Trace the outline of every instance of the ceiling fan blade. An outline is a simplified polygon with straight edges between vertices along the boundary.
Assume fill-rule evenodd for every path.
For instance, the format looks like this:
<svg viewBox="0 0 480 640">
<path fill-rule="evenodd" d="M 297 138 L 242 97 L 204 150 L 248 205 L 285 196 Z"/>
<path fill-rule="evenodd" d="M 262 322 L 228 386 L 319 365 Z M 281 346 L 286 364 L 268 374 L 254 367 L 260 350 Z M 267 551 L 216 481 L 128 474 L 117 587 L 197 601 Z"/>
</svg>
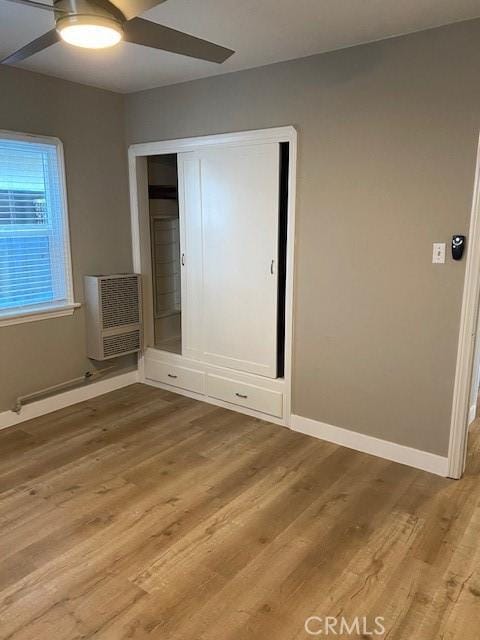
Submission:
<svg viewBox="0 0 480 640">
<path fill-rule="evenodd" d="M 59 41 L 60 37 L 56 29 L 52 29 L 15 52 L 0 61 L 1 64 L 13 64 L 21 61 L 49 47 Z"/>
<path fill-rule="evenodd" d="M 166 1 L 167 0 L 110 0 L 110 2 L 118 8 L 128 20 L 138 16 L 150 9 Z"/>
<path fill-rule="evenodd" d="M 10 2 L 44 10 L 57 13 L 69 13 L 61 9 L 56 9 L 51 5 L 33 0 L 5 0 Z"/>
<path fill-rule="evenodd" d="M 159 24 L 139 18 L 135 18 L 125 24 L 124 40 L 128 42 L 142 45 L 200 59 L 218 63 L 222 63 L 234 53 L 234 51 L 210 42 Z"/>
</svg>

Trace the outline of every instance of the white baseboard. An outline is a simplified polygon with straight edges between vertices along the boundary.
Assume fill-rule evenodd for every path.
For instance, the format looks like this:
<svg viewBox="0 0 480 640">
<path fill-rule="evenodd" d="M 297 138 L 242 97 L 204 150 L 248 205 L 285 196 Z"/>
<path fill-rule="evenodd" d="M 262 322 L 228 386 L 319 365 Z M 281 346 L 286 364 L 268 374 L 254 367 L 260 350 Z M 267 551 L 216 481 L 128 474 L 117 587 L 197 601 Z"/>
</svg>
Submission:
<svg viewBox="0 0 480 640">
<path fill-rule="evenodd" d="M 51 396 L 47 398 L 33 402 L 24 406 L 19 414 L 13 411 L 7 411 L 0 413 L 0 430 L 57 410 L 89 399 L 129 385 L 138 381 L 138 372 L 135 370 L 120 375 L 109 378 Z"/>
<path fill-rule="evenodd" d="M 476 404 L 474 404 L 469 408 L 468 421 L 468 425 L 469 425 L 475 420 L 476 416 Z"/>
<path fill-rule="evenodd" d="M 445 477 L 448 475 L 448 458 L 366 435 L 292 414 L 290 422 L 291 429 L 305 434 L 359 451 L 426 471 Z"/>
</svg>

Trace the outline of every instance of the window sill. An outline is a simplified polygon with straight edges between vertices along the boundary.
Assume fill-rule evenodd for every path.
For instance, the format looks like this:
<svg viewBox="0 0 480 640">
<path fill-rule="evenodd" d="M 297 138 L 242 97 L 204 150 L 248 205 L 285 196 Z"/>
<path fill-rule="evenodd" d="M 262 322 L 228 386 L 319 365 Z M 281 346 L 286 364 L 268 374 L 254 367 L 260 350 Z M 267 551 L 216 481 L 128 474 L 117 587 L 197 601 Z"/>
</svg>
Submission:
<svg viewBox="0 0 480 640">
<path fill-rule="evenodd" d="M 38 307 L 22 311 L 23 312 L 16 311 L 9 314 L 0 314 L 0 327 L 42 320 L 52 318 L 72 315 L 76 309 L 80 307 L 80 303 L 72 303 L 55 306 Z"/>
</svg>

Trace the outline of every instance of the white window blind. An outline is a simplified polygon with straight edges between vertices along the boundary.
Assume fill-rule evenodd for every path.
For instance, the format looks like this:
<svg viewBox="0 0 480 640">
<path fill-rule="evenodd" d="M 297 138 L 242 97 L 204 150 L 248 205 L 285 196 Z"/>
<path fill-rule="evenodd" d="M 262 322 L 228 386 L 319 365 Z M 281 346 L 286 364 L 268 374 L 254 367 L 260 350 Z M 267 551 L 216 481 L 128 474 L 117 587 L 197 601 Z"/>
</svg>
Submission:
<svg viewBox="0 0 480 640">
<path fill-rule="evenodd" d="M 64 193 L 62 156 L 57 142 L 32 141 L 15 137 L 3 137 L 0 132 L 0 317 L 37 309 L 62 306 L 72 302 L 69 244 Z"/>
</svg>

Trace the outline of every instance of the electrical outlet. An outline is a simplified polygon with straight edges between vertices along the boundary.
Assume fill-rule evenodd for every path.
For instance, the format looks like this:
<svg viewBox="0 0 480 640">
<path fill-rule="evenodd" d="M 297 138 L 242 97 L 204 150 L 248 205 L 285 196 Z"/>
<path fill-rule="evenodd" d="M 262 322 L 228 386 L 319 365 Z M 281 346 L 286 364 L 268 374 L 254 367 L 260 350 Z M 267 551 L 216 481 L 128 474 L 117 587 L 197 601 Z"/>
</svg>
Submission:
<svg viewBox="0 0 480 640">
<path fill-rule="evenodd" d="M 433 243 L 433 249 L 432 264 L 441 264 L 445 263 L 446 243 Z"/>
</svg>

